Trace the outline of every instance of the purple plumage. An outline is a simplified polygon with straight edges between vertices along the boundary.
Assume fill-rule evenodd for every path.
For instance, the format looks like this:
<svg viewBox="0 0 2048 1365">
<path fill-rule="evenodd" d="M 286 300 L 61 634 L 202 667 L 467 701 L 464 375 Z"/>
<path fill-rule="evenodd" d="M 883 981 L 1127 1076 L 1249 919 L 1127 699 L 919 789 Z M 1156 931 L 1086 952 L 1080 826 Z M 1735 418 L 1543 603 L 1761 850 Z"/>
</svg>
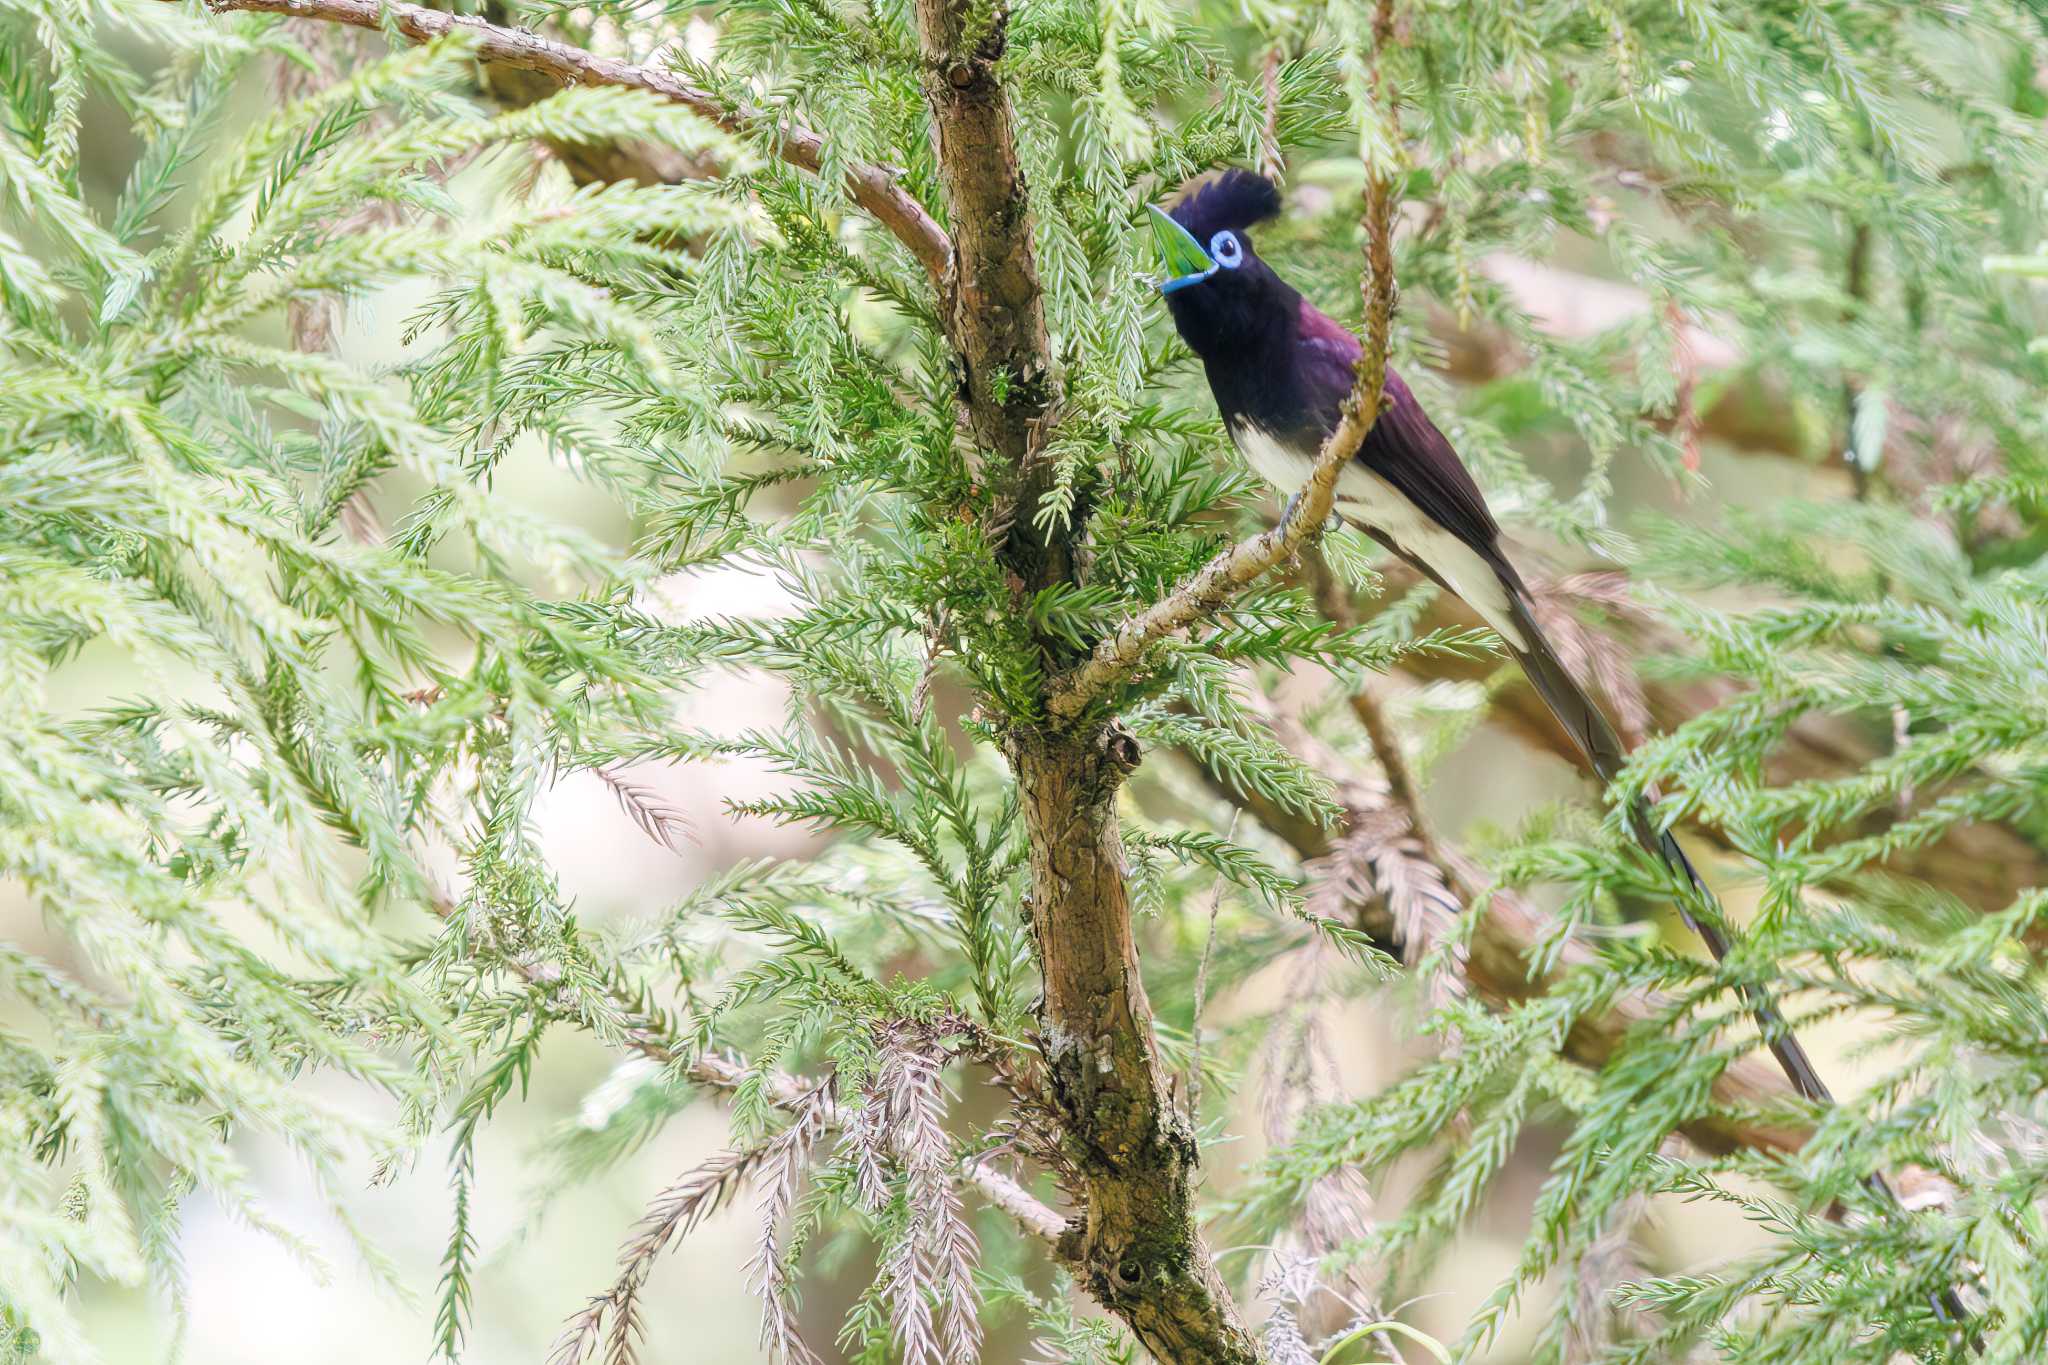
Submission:
<svg viewBox="0 0 2048 1365">
<path fill-rule="evenodd" d="M 1256 255 L 1247 230 L 1280 212 L 1278 188 L 1250 171 L 1230 171 L 1193 182 L 1169 213 L 1208 256 L 1207 268 L 1169 280 L 1162 289 L 1180 335 L 1202 360 L 1221 414 L 1237 448 L 1265 478 L 1291 493 L 1302 487 L 1353 386 L 1364 347 L 1345 328 L 1313 307 Z M 1527 588 L 1499 545 L 1499 528 L 1457 454 L 1400 377 L 1388 370 L 1381 412 L 1352 463 L 1339 473 L 1338 510 L 1397 554 L 1467 601 L 1492 625 L 1601 780 L 1612 782 L 1626 761 L 1625 750 L 1608 721 L 1557 655 L 1537 621 Z M 1774 1005 L 1765 1000 L 1754 1007 L 1759 1025 L 1795 1086 L 1810 1099 L 1826 1101 L 1829 1093 Z M 1707 896 L 1704 884 L 1671 834 L 1656 829 L 1643 802 L 1629 810 L 1630 825 L 1643 846 Z M 1728 946 L 1711 921 L 1694 924 L 1718 960 Z"/>
<path fill-rule="evenodd" d="M 1197 286 L 1170 292 L 1166 299 L 1180 333 L 1201 359 L 1226 427 L 1249 462 L 1270 481 L 1290 492 L 1299 488 L 1354 385 L 1363 347 L 1351 332 L 1313 306 L 1255 253 L 1247 229 L 1278 214 L 1279 191 L 1265 178 L 1240 169 L 1193 181 L 1169 212 L 1220 265 Z M 1463 462 L 1399 375 L 1388 370 L 1380 415 L 1338 485 L 1339 512 L 1439 583 L 1465 599 L 1493 626 L 1599 775 L 1610 779 L 1625 761 L 1625 750 L 1603 715 L 1562 665 L 1536 620 L 1529 592 L 1499 544 L 1499 527 Z"/>
</svg>

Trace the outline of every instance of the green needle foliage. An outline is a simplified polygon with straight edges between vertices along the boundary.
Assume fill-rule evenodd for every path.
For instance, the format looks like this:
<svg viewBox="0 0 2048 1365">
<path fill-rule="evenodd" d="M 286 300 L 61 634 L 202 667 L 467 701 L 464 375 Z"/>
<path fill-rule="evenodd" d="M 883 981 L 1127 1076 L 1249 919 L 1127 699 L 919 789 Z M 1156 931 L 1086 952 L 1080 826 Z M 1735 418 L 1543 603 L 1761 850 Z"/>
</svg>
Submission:
<svg viewBox="0 0 2048 1365">
<path fill-rule="evenodd" d="M 1437 1349 L 1385 1310 L 1429 1286 L 1512 1163 L 1552 1147 L 1518 1259 L 1451 1350 L 1478 1359 L 1517 1312 L 1537 1320 L 1530 1360 L 1837 1362 L 2048 1356 L 2047 899 L 2028 876 L 1934 857 L 1991 828 L 2015 865 L 2048 867 L 2048 429 L 2036 235 L 2048 162 L 2048 25 L 2024 3 L 1398 2 L 1383 50 L 1361 6 L 1025 0 L 968 16 L 999 31 L 1055 368 L 1044 496 L 1017 507 L 966 432 L 940 298 L 914 254 L 850 202 L 847 171 L 876 164 L 947 225 L 914 8 L 901 0 L 503 7 L 489 17 L 657 68 L 761 117 L 728 131 L 646 91 L 583 83 L 515 108 L 459 33 L 432 43 L 143 1 L 0 0 L 0 872 L 66 952 L 0 946 L 0 1359 L 94 1360 L 80 1297 L 93 1283 L 148 1284 L 181 1313 L 180 1212 L 199 1195 L 317 1259 L 256 1197 L 249 1142 L 289 1147 L 351 1228 L 353 1191 L 443 1162 L 455 1195 L 430 1336 L 442 1357 L 463 1353 L 480 1262 L 476 1142 L 564 1033 L 588 1032 L 623 1063 L 537 1161 L 546 1194 L 612 1169 L 692 1104 L 728 1103 L 735 1144 L 660 1193 L 557 1346 L 558 1360 L 635 1358 L 642 1286 L 672 1243 L 746 1187 L 763 1225 L 750 1278 L 774 1353 L 810 1361 L 795 1310 L 798 1262 L 874 1267 L 838 1336 L 845 1360 L 965 1363 L 1006 1323 L 1049 1359 L 1132 1361 L 1142 1354 L 987 1179 L 1052 1203 L 1080 1197 L 1060 1113 L 1038 1064 L 1025 816 L 1001 740 L 1046 722 L 1049 681 L 1270 513 L 1150 291 L 1143 207 L 1218 164 L 1287 166 L 1290 210 L 1259 247 L 1324 308 L 1358 322 L 1360 151 L 1392 142 L 1368 67 L 1401 102 L 1398 361 L 1518 539 L 1628 573 L 1628 619 L 1659 628 L 1643 676 L 1712 702 L 1646 742 L 1604 811 L 1541 811 L 1488 852 L 1499 897 L 1537 886 L 1564 910 L 1501 972 L 1497 907 L 1452 849 L 1362 820 L 1374 742 L 1343 701 L 1375 673 L 1489 659 L 1486 633 L 1430 623 L 1431 588 L 1389 599 L 1365 626 L 1329 619 L 1304 574 L 1279 574 L 1149 655 L 1100 705 L 1149 755 L 1117 809 L 1159 1049 L 1207 1142 L 1224 1271 L 1277 1365 Z M 742 758 L 782 780 L 731 810 L 819 830 L 815 858 L 739 864 L 679 898 L 583 925 L 535 831 L 535 803 L 568 773 L 597 772 L 651 838 L 681 824 L 625 767 Z M 1624 527 L 1609 499 L 1633 465 L 1696 488 L 1701 440 L 1764 426 L 1774 449 L 1853 471 L 1841 495 Z M 1715 877 L 1759 894 L 1726 964 L 1645 922 L 1675 890 L 1626 836 L 1622 798 L 1643 796 L 1731 850 Z M 1873 1081 L 1827 1112 L 1715 1082 L 1759 1045 L 1746 990 L 1861 1043 Z M 1363 991 L 1433 1040 L 1430 1058 L 1375 1095 L 1338 1094 L 1318 1069 L 1330 1008 Z M 1496 266 L 1548 258 L 1631 286 L 1642 305 L 1580 336 L 1538 324 Z M 1761 1231 L 1740 1258 L 1649 1257 L 1633 1236 L 1646 1207 L 1728 1203 Z M 548 462 L 614 506 L 630 534 L 609 539 L 518 508 L 493 481 Z M 774 577 L 783 615 L 675 618 L 656 586 L 721 568 Z M 1509 741 L 1480 727 L 1493 687 L 1437 688 L 1404 713 L 1423 757 Z M 681 184 L 571 179 L 534 150 L 658 147 L 706 170 Z M 701 686 L 739 670 L 787 690 L 782 723 L 736 733 L 694 705 Z M 1077 537 L 1078 574 L 1025 595 L 998 556 L 1016 527 Z M 372 365 L 324 344 L 376 304 L 404 311 L 403 335 Z M 1349 530 L 1322 542 L 1344 590 L 1378 590 L 1376 550 Z M 1512 357 L 1469 386 L 1445 376 L 1451 335 Z M 101 124 L 133 136 L 126 181 L 80 156 Z M 1805 732 L 1836 737 L 1829 768 L 1786 772 L 1778 757 Z M 1414 1195 L 1375 1214 L 1368 1192 L 1399 1163 L 1426 1173 Z M 955 1114 L 955 1094 L 993 1079 L 1005 1101 L 993 1122 Z M 788 126 L 823 135 L 818 175 L 778 158 Z M 277 68 L 307 73 L 261 119 L 238 116 Z M 1262 1117 L 1272 1151 L 1239 1177 L 1230 1145 Z M 1912 1190 L 1910 1216 L 1871 1195 L 1873 1172 Z M 1965 1329 L 1936 1309 L 1951 1286 L 1975 1316 Z M 1391 948 L 1433 989 L 1400 991 Z"/>
</svg>

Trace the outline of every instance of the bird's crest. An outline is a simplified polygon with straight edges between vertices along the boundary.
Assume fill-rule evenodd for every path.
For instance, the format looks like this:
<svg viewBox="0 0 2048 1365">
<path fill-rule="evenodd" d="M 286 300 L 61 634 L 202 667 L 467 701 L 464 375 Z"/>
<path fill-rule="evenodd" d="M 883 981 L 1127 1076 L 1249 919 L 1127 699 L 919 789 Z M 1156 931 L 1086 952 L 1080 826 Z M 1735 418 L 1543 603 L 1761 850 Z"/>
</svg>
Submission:
<svg viewBox="0 0 2048 1365">
<path fill-rule="evenodd" d="M 1226 229 L 1240 231 L 1279 215 L 1282 197 L 1271 179 L 1250 170 L 1231 169 L 1197 176 L 1182 187 L 1168 212 L 1201 243 L 1207 243 L 1216 232 Z"/>
</svg>

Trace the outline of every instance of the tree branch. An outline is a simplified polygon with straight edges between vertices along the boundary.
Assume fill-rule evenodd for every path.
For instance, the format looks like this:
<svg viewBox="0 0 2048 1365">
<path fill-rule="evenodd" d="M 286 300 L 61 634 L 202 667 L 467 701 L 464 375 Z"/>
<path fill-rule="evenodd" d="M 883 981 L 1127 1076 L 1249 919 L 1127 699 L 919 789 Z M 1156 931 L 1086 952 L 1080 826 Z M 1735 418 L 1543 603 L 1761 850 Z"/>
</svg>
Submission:
<svg viewBox="0 0 2048 1365">
<path fill-rule="evenodd" d="M 1398 740 L 1373 697 L 1361 689 L 1347 694 L 1349 707 L 1367 735 L 1392 802 L 1407 813 L 1411 828 L 1427 849 L 1431 841 L 1418 787 Z M 1361 623 L 1349 593 L 1318 548 L 1311 548 L 1302 557 L 1319 610 L 1338 627 L 1349 631 Z"/>
<path fill-rule="evenodd" d="M 663 1067 L 677 1066 L 681 1076 L 697 1086 L 723 1093 L 735 1091 L 746 1075 L 745 1068 L 725 1058 L 688 1048 L 674 1034 L 666 1020 L 648 1011 L 630 990 L 607 977 L 601 988 L 620 1023 L 625 1048 Z M 977 1189 L 988 1202 L 1013 1217 L 1020 1229 L 1056 1252 L 1067 1222 L 1006 1174 L 973 1161 L 956 1173 L 956 1179 Z M 559 968 L 539 959 L 499 953 L 500 963 L 535 988 L 548 989 L 559 980 Z M 790 1111 L 808 1096 L 814 1087 L 783 1072 L 768 1077 L 767 1089 L 776 1107 Z M 844 1127 L 848 1116 L 835 1103 L 823 1118 L 825 1127 L 835 1129 Z M 438 894 L 431 907 L 443 920 L 457 913 L 453 901 Z"/>
<path fill-rule="evenodd" d="M 1554 919 L 1518 893 L 1496 889 L 1471 925 L 1463 978 L 1472 994 L 1494 1006 L 1509 1006 L 1545 995 L 1573 968 L 1589 960 L 1588 949 L 1568 941 L 1555 966 L 1540 975 L 1532 970 L 1537 946 L 1549 940 Z M 1718 1153 L 1744 1147 L 1769 1151 L 1795 1151 L 1811 1133 L 1810 1125 L 1793 1119 L 1769 1120 L 1756 1115 L 1797 1106 L 1798 1099 L 1775 1068 L 1752 1055 L 1736 1061 L 1716 1080 L 1712 1098 L 1731 1113 L 1705 1115 L 1682 1126 L 1680 1131 L 1703 1149 Z M 1337 783 L 1349 831 L 1400 812 L 1384 785 L 1367 778 L 1291 716 L 1273 707 L 1268 717 L 1275 737 L 1304 763 Z M 1564 1041 L 1563 1054 L 1593 1069 L 1604 1065 L 1630 1030 L 1662 1017 L 1664 1002 L 1645 992 L 1619 996 L 1604 1014 L 1580 1018 Z M 1329 857 L 1341 838 L 1252 791 L 1242 790 L 1204 769 L 1205 778 L 1229 799 L 1249 811 L 1307 861 Z M 1464 908 L 1474 906 L 1484 888 L 1468 863 L 1440 845 L 1433 861 L 1445 887 Z M 1403 928 L 1385 896 L 1353 907 L 1358 927 L 1382 942 L 1400 937 Z"/>
<path fill-rule="evenodd" d="M 1192 1202 L 1198 1147 L 1155 1047 L 1153 1016 L 1139 971 L 1114 796 L 1139 754 L 1130 736 L 1107 724 L 1040 729 L 1012 722 L 1003 735 L 1029 843 L 1029 920 L 1044 985 L 1037 1009 L 1047 1081 L 1079 1214 L 1058 1247 L 1096 1301 L 1121 1318 L 1160 1361 L 1255 1365 L 1259 1353 L 1200 1236 Z M 1010 514 L 991 527 L 998 559 L 1019 595 L 1074 579 L 1083 508 L 1068 523 L 1047 525 L 1019 513 L 1041 494 L 1049 471 L 1038 455 L 1055 410 L 1050 347 L 1032 244 L 1030 207 L 1015 149 L 1013 111 L 999 72 L 1008 12 L 983 0 L 915 0 L 921 58 L 956 257 L 941 315 L 959 367 L 966 424 Z M 1060 658 L 1065 647 L 1049 636 L 1035 642 L 1043 658 Z"/>
<path fill-rule="evenodd" d="M 2005 909 L 2024 889 L 2048 883 L 2048 857 L 2012 827 L 1986 821 L 1952 827 L 1924 845 L 1899 850 L 1886 862 L 1887 871 L 1928 881 L 1985 912 Z M 1873 734 L 1840 717 L 1812 713 L 1797 720 L 1766 756 L 1763 779 L 1777 786 L 1853 773 L 1879 753 Z M 1582 771 L 1575 748 L 1519 670 L 1490 695 L 1490 716 L 1529 743 Z M 1738 689 L 1729 682 L 1641 678 L 1649 729 L 1666 733 L 1733 697 Z M 1478 683 L 1490 680 L 1499 669 L 1498 661 L 1437 651 L 1407 659 L 1401 666 L 1420 678 Z M 1482 629 L 1485 622 L 1454 594 L 1440 593 L 1413 625 L 1418 632 Z M 1616 619 L 1605 628 L 1631 655 L 1654 652 L 1669 645 L 1641 623 Z M 1405 564 L 1389 563 L 1381 567 L 1386 581 L 1382 603 L 1396 602 L 1423 580 Z M 1898 818 L 1895 812 L 1875 813 L 1845 834 L 1860 836 L 1878 832 Z M 1694 820 L 1686 828 L 1723 848 L 1732 848 L 1725 830 Z M 2036 949 L 2048 948 L 2048 924 L 2031 930 L 2027 942 Z"/>
<path fill-rule="evenodd" d="M 816 175 L 824 162 L 824 139 L 813 131 L 780 125 L 774 112 L 726 102 L 663 71 L 603 56 L 530 32 L 409 4 L 366 0 L 207 0 L 213 12 L 243 11 L 278 14 L 375 30 L 389 26 L 420 43 L 460 32 L 471 37 L 479 61 L 516 70 L 545 73 L 558 81 L 646 90 L 684 106 L 728 132 L 740 134 L 776 126 L 776 153 L 789 164 Z M 857 162 L 846 172 L 846 188 L 853 201 L 884 226 L 915 255 L 935 282 L 943 280 L 952 249 L 945 233 L 915 197 L 896 184 L 894 174 L 879 166 Z"/>
<path fill-rule="evenodd" d="M 591 142 L 566 143 L 550 139 L 544 145 L 577 185 L 634 182 L 644 185 L 671 184 L 715 179 L 721 169 L 715 157 L 705 153 L 692 154 L 651 138 L 622 138 Z M 484 63 L 481 74 L 484 91 L 509 108 L 527 108 L 566 88 L 563 79 L 545 72 Z M 487 22 L 507 27 L 510 16 L 506 0 L 486 0 L 480 15 Z"/>
<path fill-rule="evenodd" d="M 1395 288 L 1391 244 L 1395 192 L 1389 169 L 1369 166 L 1365 201 L 1367 268 L 1364 281 L 1366 327 L 1365 350 L 1337 426 L 1323 444 L 1308 480 L 1275 526 L 1218 554 L 1171 594 L 1128 620 L 1098 644 L 1089 660 L 1054 683 L 1047 708 L 1056 719 L 1070 720 L 1138 666 L 1152 645 L 1206 617 L 1269 570 L 1293 557 L 1326 523 L 1333 509 L 1337 479 L 1377 420 L 1385 380 Z"/>
</svg>

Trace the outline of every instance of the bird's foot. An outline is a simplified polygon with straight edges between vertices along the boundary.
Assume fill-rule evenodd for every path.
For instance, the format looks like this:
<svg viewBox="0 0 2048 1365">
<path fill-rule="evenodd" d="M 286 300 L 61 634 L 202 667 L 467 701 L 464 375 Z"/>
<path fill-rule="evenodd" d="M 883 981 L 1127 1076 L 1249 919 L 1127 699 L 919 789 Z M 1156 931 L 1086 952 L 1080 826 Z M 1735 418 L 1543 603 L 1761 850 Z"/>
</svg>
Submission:
<svg viewBox="0 0 2048 1365">
<path fill-rule="evenodd" d="M 1287 501 L 1282 510 L 1279 524 L 1283 526 L 1288 525 L 1297 513 L 1305 490 L 1297 490 Z M 1321 534 L 1332 534 L 1342 529 L 1344 522 L 1343 514 L 1333 508 L 1321 528 Z"/>
</svg>

